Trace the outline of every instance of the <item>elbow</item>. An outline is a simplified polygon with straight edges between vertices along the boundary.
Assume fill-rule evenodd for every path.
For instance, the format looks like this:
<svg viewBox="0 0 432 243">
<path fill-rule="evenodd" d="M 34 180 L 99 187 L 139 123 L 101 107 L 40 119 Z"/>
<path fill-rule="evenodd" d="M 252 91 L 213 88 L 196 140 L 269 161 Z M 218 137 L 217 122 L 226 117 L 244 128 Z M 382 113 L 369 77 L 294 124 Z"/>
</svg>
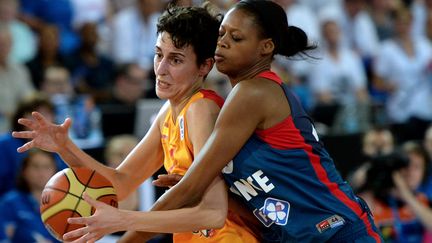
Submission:
<svg viewBox="0 0 432 243">
<path fill-rule="evenodd" d="M 223 209 L 208 209 L 206 215 L 207 213 L 206 217 L 202 217 L 206 219 L 206 220 L 203 221 L 203 225 L 205 225 L 205 228 L 210 229 L 219 229 L 223 227 L 225 225 L 227 216 L 227 210 Z"/>
<path fill-rule="evenodd" d="M 227 216 L 226 211 L 225 214 L 221 213 L 217 213 L 219 214 L 215 216 L 215 220 L 214 225 L 212 228 L 214 229 L 218 229 L 222 228 L 225 224 Z"/>
</svg>

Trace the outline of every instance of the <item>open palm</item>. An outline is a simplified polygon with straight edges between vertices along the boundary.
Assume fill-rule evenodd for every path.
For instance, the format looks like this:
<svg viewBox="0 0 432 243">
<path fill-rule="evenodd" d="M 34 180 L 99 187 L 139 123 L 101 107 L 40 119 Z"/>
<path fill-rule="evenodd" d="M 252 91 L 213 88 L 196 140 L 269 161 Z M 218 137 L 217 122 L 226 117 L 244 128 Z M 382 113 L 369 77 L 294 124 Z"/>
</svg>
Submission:
<svg viewBox="0 0 432 243">
<path fill-rule="evenodd" d="M 30 130 L 24 131 L 14 131 L 12 134 L 13 137 L 18 138 L 22 138 L 31 140 L 25 144 L 17 149 L 18 152 L 24 152 L 32 148 L 39 148 L 51 152 L 60 152 L 61 149 L 65 147 L 65 144 L 69 141 L 68 132 L 72 122 L 70 118 L 66 119 L 63 124 L 58 125 L 53 123 L 49 121 L 41 114 L 37 112 L 32 112 L 32 119 L 24 118 L 20 118 L 17 122 L 27 127 Z"/>
</svg>

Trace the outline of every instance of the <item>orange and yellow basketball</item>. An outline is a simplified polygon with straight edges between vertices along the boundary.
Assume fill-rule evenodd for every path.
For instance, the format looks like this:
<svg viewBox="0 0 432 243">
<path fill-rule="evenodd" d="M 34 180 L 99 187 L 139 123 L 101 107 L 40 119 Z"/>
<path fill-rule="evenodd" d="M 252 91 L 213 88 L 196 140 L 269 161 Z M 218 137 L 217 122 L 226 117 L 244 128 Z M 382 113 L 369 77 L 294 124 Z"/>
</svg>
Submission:
<svg viewBox="0 0 432 243">
<path fill-rule="evenodd" d="M 113 186 L 109 180 L 95 171 L 84 167 L 76 167 L 74 168 L 67 168 L 55 174 L 47 183 L 42 193 L 40 209 L 41 217 L 46 227 L 54 237 L 61 241 L 63 234 L 84 226 L 82 225 L 68 224 L 67 219 L 71 217 L 85 217 L 90 216 L 94 213 L 94 209 L 82 198 L 84 191 L 91 197 L 97 200 L 108 204 L 117 208 L 118 204 L 117 197 Z"/>
</svg>

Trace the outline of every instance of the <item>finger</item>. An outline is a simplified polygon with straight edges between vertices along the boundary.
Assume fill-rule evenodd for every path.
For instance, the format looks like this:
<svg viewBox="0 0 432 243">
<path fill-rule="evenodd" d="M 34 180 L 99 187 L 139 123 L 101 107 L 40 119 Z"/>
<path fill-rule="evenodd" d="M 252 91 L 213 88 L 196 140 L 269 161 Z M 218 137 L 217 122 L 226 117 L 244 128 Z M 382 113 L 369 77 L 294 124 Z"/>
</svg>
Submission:
<svg viewBox="0 0 432 243">
<path fill-rule="evenodd" d="M 30 141 L 26 143 L 22 146 L 17 148 L 17 152 L 21 153 L 26 151 L 34 147 L 33 141 Z"/>
<path fill-rule="evenodd" d="M 31 130 L 35 130 L 37 127 L 37 125 L 33 120 L 25 118 L 20 118 L 19 120 L 18 118 L 18 123 L 27 127 L 31 129 Z"/>
<path fill-rule="evenodd" d="M 33 139 L 35 136 L 34 132 L 30 131 L 22 131 L 18 132 L 14 131 L 13 133 L 12 131 L 12 136 L 16 138 Z"/>
<path fill-rule="evenodd" d="M 69 130 L 70 126 L 72 125 L 72 121 L 71 118 L 66 118 L 64 122 L 61 126 L 62 127 L 67 130 Z"/>
<path fill-rule="evenodd" d="M 154 186 L 161 187 L 167 187 L 166 183 L 165 183 L 159 179 L 155 180 L 153 180 L 152 183 Z"/>
<path fill-rule="evenodd" d="M 87 192 L 84 192 L 83 195 L 83 199 L 92 206 L 92 207 L 97 208 L 105 204 L 101 202 L 96 200 L 89 196 Z"/>
<path fill-rule="evenodd" d="M 67 222 L 70 224 L 74 224 L 89 225 L 91 222 L 91 217 L 71 217 L 73 218 L 68 218 Z"/>
<path fill-rule="evenodd" d="M 87 226 L 69 232 L 63 235 L 63 239 L 66 240 L 78 237 L 80 237 L 88 233 L 89 231 L 88 226 Z"/>
<path fill-rule="evenodd" d="M 32 113 L 32 117 L 38 122 L 44 124 L 48 123 L 48 120 L 40 113 L 35 111 L 33 112 Z"/>
</svg>

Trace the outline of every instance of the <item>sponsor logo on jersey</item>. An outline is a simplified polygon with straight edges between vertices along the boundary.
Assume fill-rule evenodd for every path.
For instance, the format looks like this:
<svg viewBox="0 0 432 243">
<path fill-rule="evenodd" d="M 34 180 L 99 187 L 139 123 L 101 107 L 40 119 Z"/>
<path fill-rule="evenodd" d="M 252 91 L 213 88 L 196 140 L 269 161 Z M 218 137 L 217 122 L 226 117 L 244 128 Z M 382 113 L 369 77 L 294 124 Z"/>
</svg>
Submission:
<svg viewBox="0 0 432 243">
<path fill-rule="evenodd" d="M 262 209 L 255 209 L 253 212 L 253 213 L 264 226 L 269 227 L 273 224 L 274 224 L 274 221 L 269 218 L 264 212 L 264 207 L 260 208 Z"/>
<path fill-rule="evenodd" d="M 338 215 L 334 215 L 324 220 L 317 224 L 316 225 L 317 230 L 321 233 L 322 233 L 327 230 L 333 228 L 344 225 L 345 223 L 344 219 L 340 216 Z"/>
<path fill-rule="evenodd" d="M 267 198 L 264 203 L 263 211 L 266 216 L 273 221 L 278 225 L 282 225 L 282 226 L 287 224 L 290 210 L 290 206 L 289 202 L 273 198 Z"/>
<path fill-rule="evenodd" d="M 201 237 L 208 238 L 212 237 L 215 233 L 216 231 L 213 229 L 206 229 L 202 230 L 194 231 L 193 234 L 199 235 Z"/>
<path fill-rule="evenodd" d="M 184 118 L 185 117 L 181 116 L 177 119 L 179 119 L 179 124 L 180 134 L 180 138 L 183 142 L 185 136 L 184 133 L 185 133 L 184 128 Z"/>
</svg>

